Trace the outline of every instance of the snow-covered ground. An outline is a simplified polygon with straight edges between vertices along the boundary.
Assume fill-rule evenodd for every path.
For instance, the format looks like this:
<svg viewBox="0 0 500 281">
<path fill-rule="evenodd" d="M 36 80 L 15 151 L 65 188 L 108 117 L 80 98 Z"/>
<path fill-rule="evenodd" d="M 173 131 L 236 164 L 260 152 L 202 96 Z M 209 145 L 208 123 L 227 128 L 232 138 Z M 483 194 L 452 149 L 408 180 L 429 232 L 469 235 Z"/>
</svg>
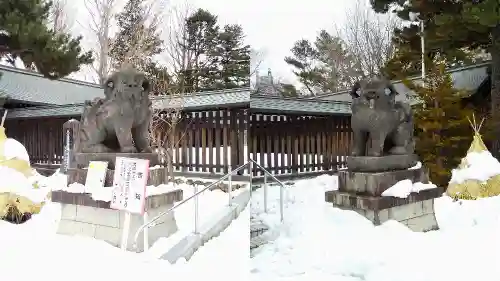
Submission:
<svg viewBox="0 0 500 281">
<path fill-rule="evenodd" d="M 414 281 L 473 280 L 490 281 L 499 280 L 500 270 L 500 197 L 487 198 L 474 201 L 462 201 L 454 202 L 448 197 L 437 198 L 435 202 L 436 216 L 441 230 L 424 233 L 416 233 L 399 223 L 392 220 L 376 228 L 370 222 L 353 211 L 344 211 L 334 208 L 324 201 L 324 192 L 337 188 L 337 177 L 325 175 L 313 179 L 297 181 L 294 185 L 287 188 L 286 195 L 285 221 L 282 225 L 279 220 L 279 186 L 269 187 L 268 198 L 268 214 L 263 213 L 263 188 L 254 192 L 251 203 L 251 214 L 272 228 L 266 235 L 273 241 L 256 250 L 251 261 L 251 280 L 287 280 L 384 281 Z"/>
<path fill-rule="evenodd" d="M 247 241 L 249 225 L 249 207 L 218 237 L 211 240 L 198 250 L 189 262 L 181 261 L 174 265 L 157 258 L 157 254 L 174 242 L 169 240 L 156 243 L 149 251 L 139 254 L 123 251 L 102 241 L 84 237 L 60 235 L 56 234 L 57 227 L 61 214 L 61 205 L 54 203 L 47 203 L 38 215 L 33 215 L 32 219 L 21 225 L 16 225 L 0 220 L 0 237 L 3 242 L 0 254 L 0 269 L 2 269 L 2 278 L 6 280 L 86 280 L 126 280 L 156 280 L 160 278 L 183 279 L 187 278 L 195 280 L 217 274 L 219 280 L 230 280 L 234 278 L 241 280 L 248 276 L 248 267 L 249 245 Z M 199 203 L 201 223 L 227 204 L 228 195 L 220 191 L 206 191 L 200 198 Z M 192 203 L 178 208 L 175 214 L 180 233 L 173 236 L 174 240 L 192 230 L 194 218 Z M 45 177 L 35 175 L 42 190 L 46 190 L 49 185 L 53 187 L 64 183 L 61 176 Z M 186 197 L 193 193 L 192 186 L 182 185 Z M 235 190 L 234 195 L 239 193 Z"/>
</svg>

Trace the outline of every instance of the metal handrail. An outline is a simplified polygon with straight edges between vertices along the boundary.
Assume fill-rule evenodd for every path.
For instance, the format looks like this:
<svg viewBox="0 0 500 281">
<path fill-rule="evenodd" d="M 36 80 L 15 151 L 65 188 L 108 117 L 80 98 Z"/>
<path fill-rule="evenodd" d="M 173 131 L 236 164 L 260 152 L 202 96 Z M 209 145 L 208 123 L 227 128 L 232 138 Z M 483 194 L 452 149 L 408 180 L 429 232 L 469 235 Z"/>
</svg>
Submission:
<svg viewBox="0 0 500 281">
<path fill-rule="evenodd" d="M 197 185 L 195 185 L 195 190 L 194 194 L 183 200 L 181 202 L 156 216 L 148 222 L 140 226 L 137 230 L 134 236 L 133 248 L 137 249 L 137 241 L 139 236 L 144 230 L 152 225 L 162 217 L 170 213 L 192 199 L 195 199 L 195 228 L 194 233 L 198 234 L 198 196 L 202 193 L 227 179 L 228 179 L 228 193 L 229 201 L 228 205 L 232 206 L 232 174 L 241 170 L 248 166 L 249 167 L 250 177 L 253 169 L 252 164 L 254 164 L 264 172 L 264 209 L 267 214 L 267 174 L 280 185 L 280 213 L 281 223 L 284 219 L 283 208 L 284 203 L 283 194 L 284 184 L 280 181 L 265 168 L 252 159 L 249 159 L 246 163 L 231 171 L 231 164 L 229 167 L 230 172 L 201 190 L 197 190 Z M 250 190 L 252 190 L 251 183 L 251 178 L 250 179 Z"/>
<path fill-rule="evenodd" d="M 264 172 L 264 210 L 266 214 L 267 212 L 267 194 L 268 196 L 267 190 L 268 192 L 267 185 L 267 175 L 268 175 L 277 182 L 280 186 L 280 219 L 282 223 L 284 220 L 284 194 L 283 196 L 285 185 L 278 179 L 266 169 L 254 160 L 250 158 L 249 162 L 252 162 L 259 168 Z"/>
</svg>

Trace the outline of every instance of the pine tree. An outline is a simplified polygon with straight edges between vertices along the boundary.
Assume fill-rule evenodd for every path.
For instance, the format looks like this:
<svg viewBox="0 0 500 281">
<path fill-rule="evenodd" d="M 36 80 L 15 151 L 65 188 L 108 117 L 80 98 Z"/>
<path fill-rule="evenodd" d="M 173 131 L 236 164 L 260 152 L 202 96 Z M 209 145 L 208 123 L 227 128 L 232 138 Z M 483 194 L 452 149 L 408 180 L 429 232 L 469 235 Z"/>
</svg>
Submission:
<svg viewBox="0 0 500 281">
<path fill-rule="evenodd" d="M 155 25 L 147 25 L 148 15 L 144 6 L 144 0 L 129 0 L 122 11 L 116 17 L 118 24 L 119 30 L 112 42 L 110 50 L 110 56 L 113 61 L 113 69 L 119 69 L 125 62 L 133 64 L 136 69 L 145 72 L 150 69 L 154 65 L 153 56 L 161 53 L 163 41 L 160 38 Z"/>
<path fill-rule="evenodd" d="M 296 42 L 291 50 L 293 56 L 285 58 L 285 62 L 295 68 L 294 74 L 298 77 L 300 81 L 311 95 L 320 93 L 337 92 L 351 87 L 353 83 L 363 77 L 363 73 L 360 66 L 354 59 L 347 49 L 343 40 L 339 37 L 334 36 L 322 29 L 313 44 L 304 38 Z"/>
<path fill-rule="evenodd" d="M 472 133 L 469 121 L 472 116 L 472 110 L 464 107 L 462 100 L 465 94 L 454 89 L 450 75 L 446 73 L 444 65 L 429 67 L 431 71 L 427 75 L 423 86 L 414 84 L 408 81 L 404 81 L 406 85 L 415 92 L 414 118 L 416 133 L 416 151 L 424 165 L 429 169 L 431 181 L 439 186 L 447 186 L 449 180 L 451 175 L 451 170 L 459 164 L 461 159 L 466 152 L 472 140 Z"/>
<path fill-rule="evenodd" d="M 193 64 L 183 71 L 182 76 L 182 80 L 187 91 L 197 92 L 214 83 L 214 73 L 216 73 L 218 69 L 216 69 L 218 61 L 208 57 L 208 53 L 214 49 L 216 45 L 216 40 L 219 33 L 219 28 L 217 25 L 217 17 L 206 10 L 199 9 L 186 19 L 185 25 L 186 29 L 186 44 L 182 46 L 188 53 L 192 55 L 193 60 Z"/>
<path fill-rule="evenodd" d="M 51 1 L 39 0 L 27 0 L 23 1 L 0 1 L 0 30 L 7 34 L 8 40 L 0 42 L 0 58 L 6 58 L 12 65 L 16 59 L 20 58 L 26 67 L 31 69 L 35 69 L 48 78 L 54 79 L 66 76 L 71 73 L 79 70 L 82 64 L 89 64 L 93 62 L 91 52 L 82 53 L 82 49 L 80 45 L 81 36 L 74 38 L 68 34 L 54 31 L 47 27 L 47 23 L 52 5 Z"/>
<path fill-rule="evenodd" d="M 217 36 L 216 43 L 213 50 L 209 50 L 208 58 L 211 62 L 210 64 L 213 78 L 208 77 L 213 84 L 207 86 L 213 89 L 228 89 L 240 87 L 250 87 L 250 46 L 243 43 L 244 35 L 242 27 L 239 25 L 225 25 L 222 30 Z"/>
</svg>

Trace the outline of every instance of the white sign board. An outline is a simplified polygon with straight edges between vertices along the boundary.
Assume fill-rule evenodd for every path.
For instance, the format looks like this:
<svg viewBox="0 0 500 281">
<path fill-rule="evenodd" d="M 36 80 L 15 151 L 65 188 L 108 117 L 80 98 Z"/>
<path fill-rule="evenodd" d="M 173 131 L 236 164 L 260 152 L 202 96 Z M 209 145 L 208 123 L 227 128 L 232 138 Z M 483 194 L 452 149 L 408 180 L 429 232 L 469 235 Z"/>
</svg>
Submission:
<svg viewBox="0 0 500 281">
<path fill-rule="evenodd" d="M 110 207 L 114 209 L 125 210 L 131 213 L 144 214 L 146 192 L 146 188 L 149 170 L 149 160 L 120 157 L 116 157 L 115 171 L 114 175 L 112 197 Z"/>
<path fill-rule="evenodd" d="M 89 165 L 87 172 L 85 184 L 85 190 L 91 190 L 97 188 L 103 188 L 104 186 L 105 179 L 108 165 L 108 162 L 100 161 L 91 161 L 90 160 Z"/>
</svg>

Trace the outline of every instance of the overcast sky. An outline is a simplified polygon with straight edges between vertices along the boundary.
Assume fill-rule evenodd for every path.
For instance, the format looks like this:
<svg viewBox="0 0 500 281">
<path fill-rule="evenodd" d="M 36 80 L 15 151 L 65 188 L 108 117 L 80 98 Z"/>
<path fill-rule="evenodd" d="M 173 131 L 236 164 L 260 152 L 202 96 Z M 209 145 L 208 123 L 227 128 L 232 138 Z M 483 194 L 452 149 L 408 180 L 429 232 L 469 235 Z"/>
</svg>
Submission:
<svg viewBox="0 0 500 281">
<path fill-rule="evenodd" d="M 268 68 L 272 69 L 274 76 L 286 82 L 294 82 L 295 78 L 291 70 L 283 60 L 285 56 L 290 55 L 289 51 L 295 41 L 302 38 L 313 39 L 321 28 L 333 30 L 335 24 L 341 26 L 349 0 L 309 0 L 305 1 L 265 0 L 175 0 L 157 0 L 172 5 L 181 5 L 187 1 L 192 7 L 206 9 L 218 16 L 220 24 L 237 23 L 242 25 L 247 36 L 246 41 L 261 55 L 254 59 L 263 60 L 259 68 L 262 75 L 266 73 Z M 84 0 L 67 0 L 69 20 L 73 34 L 85 36 L 85 48 L 89 48 L 94 44 L 87 26 L 88 20 L 88 14 L 85 9 Z M 87 80 L 92 80 L 88 69 L 71 77 Z M 127 0 L 117 0 L 123 2 Z"/>
</svg>

